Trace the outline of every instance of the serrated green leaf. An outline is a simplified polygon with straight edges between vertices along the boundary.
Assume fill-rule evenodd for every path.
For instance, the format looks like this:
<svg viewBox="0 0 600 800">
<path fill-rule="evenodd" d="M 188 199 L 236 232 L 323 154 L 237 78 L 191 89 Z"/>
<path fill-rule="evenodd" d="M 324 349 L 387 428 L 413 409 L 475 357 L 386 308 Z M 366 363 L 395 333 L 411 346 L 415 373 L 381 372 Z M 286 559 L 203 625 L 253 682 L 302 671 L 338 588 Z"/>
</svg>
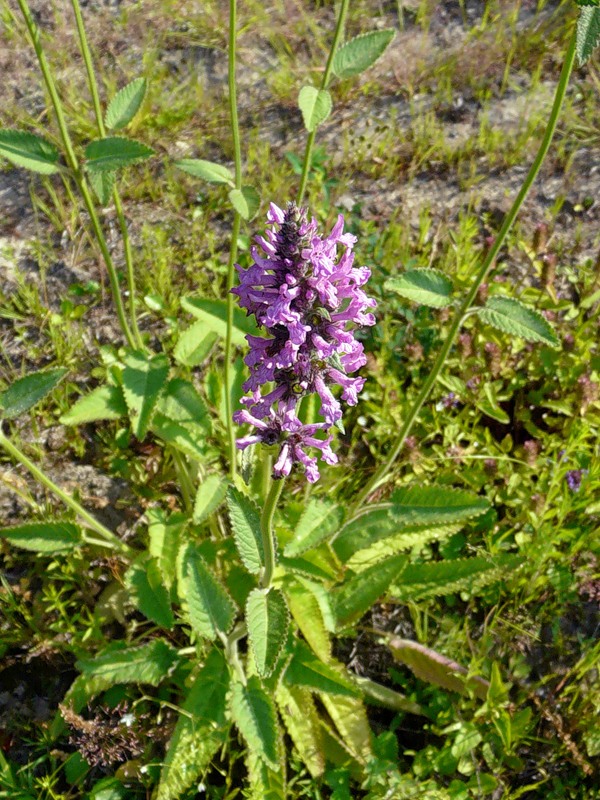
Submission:
<svg viewBox="0 0 600 800">
<path fill-rule="evenodd" d="M 75 664 L 86 684 L 87 697 L 91 697 L 118 683 L 135 683 L 156 686 L 167 677 L 177 658 L 177 652 L 162 639 L 154 639 L 149 644 L 131 648 L 118 648 L 111 645 L 94 658 L 80 660 Z"/>
<path fill-rule="evenodd" d="M 418 304 L 434 308 L 443 308 L 448 306 L 452 303 L 451 296 L 453 285 L 449 278 L 438 270 L 427 268 L 406 270 L 402 275 L 386 280 L 384 286 L 386 290 L 394 292 Z"/>
<path fill-rule="evenodd" d="M 405 528 L 399 533 L 389 535 L 354 553 L 346 562 L 346 568 L 357 573 L 362 572 L 373 565 L 399 553 L 410 551 L 412 556 L 421 551 L 430 543 L 443 541 L 461 530 L 463 523 L 458 523 L 453 525 L 440 525 L 428 527 L 421 527 Z"/>
<path fill-rule="evenodd" d="M 259 757 L 249 750 L 245 756 L 248 779 L 247 796 L 248 800 L 285 800 L 289 797 L 286 791 L 285 770 L 286 765 L 285 758 L 280 757 L 278 768 L 274 770 Z M 280 740 L 280 750 L 283 746 Z"/>
<path fill-rule="evenodd" d="M 154 155 L 154 150 L 137 141 L 123 137 L 109 137 L 90 142 L 85 150 L 86 163 L 85 167 L 88 172 L 113 171 L 126 167 L 147 159 Z"/>
<path fill-rule="evenodd" d="M 28 132 L 11 129 L 1 129 L 0 134 L 0 157 L 5 158 L 18 167 L 25 168 L 41 174 L 49 175 L 59 171 L 58 161 L 60 157 L 60 153 L 55 146 L 42 137 Z"/>
<path fill-rule="evenodd" d="M 189 367 L 194 367 L 200 364 L 206 359 L 218 338 L 218 334 L 207 329 L 207 324 L 205 320 L 199 320 L 180 334 L 173 353 L 174 357 L 179 363 Z"/>
<path fill-rule="evenodd" d="M 100 203 L 103 207 L 108 205 L 111 199 L 116 177 L 116 172 L 107 170 L 103 171 L 90 171 L 87 176 L 90 184 Z"/>
<path fill-rule="evenodd" d="M 162 582 L 162 576 L 158 564 L 155 559 L 145 554 L 135 560 L 125 574 L 125 584 L 130 593 L 135 604 L 139 611 L 150 620 L 169 630 L 173 628 L 174 620 L 168 591 Z"/>
<path fill-rule="evenodd" d="M 324 89 L 317 89 L 311 86 L 305 86 L 300 89 L 298 100 L 298 105 L 301 111 L 305 127 L 308 132 L 312 132 L 327 119 L 331 112 L 332 108 L 332 101 L 330 93 Z"/>
<path fill-rule="evenodd" d="M 268 677 L 273 672 L 287 637 L 289 625 L 289 613 L 285 599 L 281 591 L 273 588 L 266 590 L 256 588 L 249 595 L 246 606 L 246 620 L 249 638 L 258 673 L 263 677 Z"/>
<path fill-rule="evenodd" d="M 32 523 L 0 528 L 0 539 L 4 539 L 13 545 L 22 549 L 43 554 L 49 554 L 69 551 L 81 544 L 83 540 L 81 528 L 71 523 L 54 523 Z"/>
<path fill-rule="evenodd" d="M 433 596 L 442 596 L 461 591 L 472 592 L 475 587 L 479 588 L 501 578 L 522 564 L 522 559 L 517 556 L 508 555 L 498 557 L 493 560 L 485 557 L 474 557 L 466 559 L 456 559 L 437 562 L 416 563 L 410 564 L 402 574 L 401 579 L 390 591 L 390 595 L 396 600 L 405 601 L 414 601 Z"/>
<path fill-rule="evenodd" d="M 391 514 L 396 522 L 407 525 L 417 525 L 449 524 L 477 517 L 488 510 L 490 504 L 486 498 L 480 497 L 468 491 L 455 489 L 445 486 L 432 485 L 428 486 L 401 487 L 395 490 L 391 497 L 392 503 Z"/>
<path fill-rule="evenodd" d="M 174 162 L 174 166 L 195 177 L 214 183 L 220 183 L 227 184 L 234 188 L 235 185 L 234 176 L 230 169 L 219 164 L 213 162 L 200 159 L 181 159 Z"/>
<path fill-rule="evenodd" d="M 297 639 L 293 656 L 285 671 L 283 679 L 286 685 L 291 687 L 296 686 L 302 687 L 315 691 L 350 697 L 358 696 L 359 692 L 340 665 L 332 661 L 324 662 L 314 655 L 305 643 Z"/>
<path fill-rule="evenodd" d="M 48 369 L 29 374 L 15 381 L 0 394 L 0 407 L 5 417 L 12 418 L 16 417 L 28 410 L 45 397 L 59 384 L 69 370 L 62 368 Z"/>
<path fill-rule="evenodd" d="M 151 421 L 159 395 L 167 379 L 169 368 L 168 358 L 163 354 L 151 356 L 142 351 L 136 351 L 126 355 L 122 372 L 122 383 L 123 395 L 128 408 L 132 429 L 136 437 L 140 440 L 144 439 Z"/>
<path fill-rule="evenodd" d="M 199 555 L 195 546 L 190 543 L 186 548 L 182 558 L 183 585 L 180 589 L 180 599 L 187 608 L 189 619 L 193 629 L 199 636 L 214 640 L 219 633 L 227 634 L 233 623 L 235 615 L 235 607 L 226 590 L 204 561 Z"/>
<path fill-rule="evenodd" d="M 206 333 L 214 333 L 225 339 L 227 329 L 227 306 L 225 301 L 200 298 L 190 298 L 186 297 L 181 300 L 182 308 L 191 313 L 206 325 Z M 253 316 L 247 316 L 243 310 L 237 307 L 234 310 L 234 324 L 232 330 L 232 344 L 247 348 L 246 334 L 259 335 Z"/>
<path fill-rule="evenodd" d="M 502 331 L 532 342 L 539 342 L 556 349 L 560 349 L 560 343 L 548 321 L 537 311 L 526 306 L 514 298 L 496 296 L 488 299 L 484 308 L 477 309 L 478 316 L 485 322 Z"/>
<path fill-rule="evenodd" d="M 161 772 L 160 780 L 157 792 L 157 800 L 178 800 L 198 779 L 207 768 L 216 751 L 225 743 L 229 726 L 226 719 L 226 694 L 229 682 L 229 671 L 225 660 L 221 651 L 214 648 L 209 654 L 204 665 L 194 679 L 183 705 L 183 712 L 180 716 L 170 741 Z"/>
<path fill-rule="evenodd" d="M 325 760 L 322 750 L 322 739 L 317 711 L 312 697 L 309 691 L 300 687 L 294 687 L 279 683 L 276 692 L 276 699 L 283 722 L 298 752 L 301 761 L 306 767 L 313 778 L 317 778 L 322 775 L 325 765 Z"/>
<path fill-rule="evenodd" d="M 183 536 L 189 521 L 186 515 L 182 513 L 177 513 L 167 517 L 162 509 L 152 508 L 147 510 L 149 543 L 148 550 L 151 556 L 156 559 L 165 586 L 169 591 L 174 584 L 176 577 L 177 558 Z"/>
<path fill-rule="evenodd" d="M 489 682 L 478 676 L 468 676 L 468 671 L 461 665 L 437 652 L 418 643 L 396 637 L 390 640 L 388 644 L 394 658 L 407 665 L 418 678 L 452 691 L 467 694 L 470 690 L 480 699 L 485 700 L 489 689 Z"/>
<path fill-rule="evenodd" d="M 200 523 L 214 512 L 221 504 L 226 497 L 228 485 L 226 479 L 217 474 L 213 474 L 206 477 L 202 483 L 198 488 L 195 500 L 193 515 L 193 519 L 196 524 Z"/>
<path fill-rule="evenodd" d="M 127 407 L 120 386 L 99 386 L 88 394 L 77 400 L 70 410 L 61 416 L 59 420 L 63 425 L 78 425 L 100 420 L 115 420 L 127 415 Z"/>
<path fill-rule="evenodd" d="M 321 699 L 337 729 L 345 746 L 359 763 L 365 764 L 373 758 L 371 743 L 371 729 L 367 717 L 365 707 L 361 699 L 357 697 L 344 697 L 321 694 Z"/>
<path fill-rule="evenodd" d="M 391 584 L 397 580 L 407 566 L 408 560 L 405 555 L 396 555 L 366 569 L 362 572 L 346 580 L 338 589 L 334 589 L 332 599 L 333 611 L 339 626 L 345 625 L 363 615 L 387 590 Z"/>
<path fill-rule="evenodd" d="M 279 752 L 278 744 L 279 732 L 275 708 L 271 699 L 266 693 L 258 676 L 254 675 L 249 677 L 246 686 L 238 682 L 233 684 L 230 699 L 231 716 L 251 751 L 274 770 L 278 770 Z"/>
<path fill-rule="evenodd" d="M 333 61 L 333 71 L 340 78 L 352 77 L 360 74 L 373 65 L 379 60 L 395 36 L 395 29 L 387 29 L 371 31 L 353 38 L 340 47 L 335 53 Z"/>
<path fill-rule="evenodd" d="M 294 532 L 293 539 L 284 547 L 284 552 L 287 557 L 295 557 L 318 545 L 323 540 L 334 533 L 340 526 L 343 516 L 342 508 L 327 501 L 319 499 L 311 499 L 302 514 Z"/>
<path fill-rule="evenodd" d="M 104 121 L 106 128 L 111 130 L 124 128 L 129 124 L 139 109 L 143 101 L 146 91 L 146 81 L 144 77 L 133 80 L 129 83 L 116 94 L 109 104 L 106 112 Z"/>
<path fill-rule="evenodd" d="M 260 195 L 254 187 L 250 186 L 244 186 L 239 189 L 232 189 L 229 193 L 229 198 L 232 205 L 236 211 L 240 214 L 243 219 L 248 220 L 252 219 L 257 212 L 260 206 Z"/>
<path fill-rule="evenodd" d="M 174 421 L 157 411 L 152 420 L 151 429 L 155 435 L 179 451 L 186 455 L 201 461 L 205 458 L 207 452 L 206 447 L 205 434 L 198 435 L 192 432 L 188 426 Z"/>
<path fill-rule="evenodd" d="M 256 505 L 236 488 L 230 486 L 227 493 L 227 502 L 232 531 L 238 552 L 245 567 L 253 574 L 258 574 L 263 566 L 264 554 L 262 540 L 260 517 Z"/>
<path fill-rule="evenodd" d="M 588 61 L 593 51 L 600 42 L 600 8 L 596 7 L 584 7 L 580 9 L 577 25 L 576 44 L 576 52 L 580 67 Z"/>
<path fill-rule="evenodd" d="M 302 634 L 313 650 L 321 660 L 326 661 L 331 657 L 331 645 L 330 638 L 319 601 L 314 591 L 312 591 L 313 583 L 297 578 L 286 586 L 286 593 L 291 613 Z"/>
</svg>

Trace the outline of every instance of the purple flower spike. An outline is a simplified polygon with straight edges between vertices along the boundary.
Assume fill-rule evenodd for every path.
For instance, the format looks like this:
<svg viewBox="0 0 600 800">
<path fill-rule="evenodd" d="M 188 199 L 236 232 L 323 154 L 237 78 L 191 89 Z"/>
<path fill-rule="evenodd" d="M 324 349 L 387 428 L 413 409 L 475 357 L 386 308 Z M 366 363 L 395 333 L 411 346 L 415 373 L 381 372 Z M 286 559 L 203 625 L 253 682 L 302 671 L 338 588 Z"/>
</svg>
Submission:
<svg viewBox="0 0 600 800">
<path fill-rule="evenodd" d="M 305 448 L 317 448 L 321 459 L 330 464 L 338 463 L 330 447 L 331 435 L 325 440 L 314 436 L 319 432 L 327 433 L 334 424 L 341 426 L 342 402 L 355 406 L 365 378 L 348 376 L 366 363 L 362 345 L 353 336 L 353 328 L 375 324 L 375 317 L 370 311 L 377 303 L 362 290 L 371 274 L 367 267 L 354 267 L 352 248 L 357 238 L 343 231 L 344 219 L 341 214 L 328 237 L 318 234 L 316 220 L 308 221 L 306 210 L 290 202 L 284 211 L 272 202 L 266 217 L 269 227 L 263 236 L 257 236 L 251 252 L 253 263 L 246 271 L 237 265 L 240 285 L 230 291 L 239 297 L 239 305 L 255 316 L 258 325 L 264 329 L 266 338 L 247 335 L 250 350 L 244 361 L 251 372 L 243 388 L 249 394 L 241 400 L 245 409 L 234 413 L 234 422 L 253 425 L 256 432 L 237 441 L 240 450 L 257 443 L 282 445 L 272 476 L 279 478 L 289 475 L 295 462 L 302 464 L 308 481 L 315 482 L 319 477 L 316 458 L 307 455 Z M 320 413 L 325 421 L 305 426 L 298 417 L 298 410 L 303 397 L 315 393 L 321 402 Z M 342 389 L 339 397 L 332 391 L 336 386 Z"/>
</svg>

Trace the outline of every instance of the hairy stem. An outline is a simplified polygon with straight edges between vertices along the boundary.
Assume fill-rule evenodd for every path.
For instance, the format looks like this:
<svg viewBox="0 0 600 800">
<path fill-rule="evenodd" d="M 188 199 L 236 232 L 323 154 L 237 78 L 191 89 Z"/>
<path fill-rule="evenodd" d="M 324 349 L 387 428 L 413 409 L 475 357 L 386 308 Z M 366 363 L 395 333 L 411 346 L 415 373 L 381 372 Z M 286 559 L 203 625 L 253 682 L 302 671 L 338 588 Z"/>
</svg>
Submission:
<svg viewBox="0 0 600 800">
<path fill-rule="evenodd" d="M 408 436 L 444 365 L 465 317 L 472 305 L 479 289 L 493 267 L 497 256 L 538 174 L 554 135 L 570 77 L 574 64 L 576 52 L 576 37 L 574 32 L 571 39 L 559 79 L 553 104 L 542 140 L 537 154 L 522 186 L 511 208 L 505 217 L 502 226 L 473 283 L 457 310 L 445 340 L 434 364 L 402 426 L 397 440 L 383 463 L 359 493 L 354 504 L 355 507 L 360 507 L 376 489 L 384 483 Z"/>
<path fill-rule="evenodd" d="M 81 194 L 92 225 L 93 231 L 107 269 L 112 295 L 120 325 L 128 344 L 132 347 L 136 347 L 136 341 L 129 326 L 122 301 L 117 272 L 100 223 L 90 189 L 81 170 L 66 123 L 65 117 L 54 79 L 42 48 L 39 30 L 33 19 L 26 0 L 17 0 L 28 30 L 29 34 L 52 105 L 65 151 L 67 163 Z"/>
<path fill-rule="evenodd" d="M 109 546 L 123 553 L 131 553 L 132 549 L 123 542 L 111 531 L 103 525 L 81 506 L 77 501 L 58 486 L 35 464 L 0 432 L 0 447 L 4 448 L 12 458 L 23 465 L 33 476 L 36 480 L 54 494 L 82 520 L 88 527 L 102 537 L 104 546 Z"/>
<path fill-rule="evenodd" d="M 276 564 L 275 547 L 275 541 L 273 529 L 273 520 L 276 507 L 283 488 L 285 479 L 273 479 L 261 517 L 261 529 L 264 554 L 264 568 L 261 575 L 260 582 L 261 588 L 268 588 L 271 584 Z"/>
<path fill-rule="evenodd" d="M 227 275 L 227 322 L 224 361 L 225 404 L 230 476 L 233 481 L 236 476 L 236 452 L 231 393 L 232 385 L 232 339 L 234 300 L 231 290 L 234 284 L 238 239 L 241 222 L 240 214 L 235 210 L 232 230 Z M 230 0 L 228 67 L 229 107 L 234 150 L 235 174 L 235 189 L 241 189 L 242 181 L 241 150 L 239 125 L 237 109 L 236 74 L 236 37 L 237 17 L 236 0 Z"/>
<path fill-rule="evenodd" d="M 137 346 L 143 349 L 144 345 L 138 326 L 135 308 L 135 301 L 136 293 L 133 260 L 129 235 L 126 221 L 118 189 L 115 183 L 112 194 L 123 242 L 129 298 L 129 318 L 132 330 Z M 75 16 L 80 46 L 86 69 L 89 88 L 92 99 L 97 126 L 100 137 L 105 138 L 106 132 L 92 58 L 88 43 L 80 7 L 79 0 L 71 0 Z"/>
<path fill-rule="evenodd" d="M 333 66 L 333 60 L 343 34 L 347 14 L 349 6 L 349 0 L 341 0 L 340 8 L 333 39 L 326 66 L 321 82 L 320 89 L 323 90 L 327 88 L 330 79 Z M 309 133 L 305 150 L 301 179 L 297 197 L 297 205 L 301 205 L 306 189 L 312 156 L 312 152 L 316 135 L 316 129 Z"/>
</svg>

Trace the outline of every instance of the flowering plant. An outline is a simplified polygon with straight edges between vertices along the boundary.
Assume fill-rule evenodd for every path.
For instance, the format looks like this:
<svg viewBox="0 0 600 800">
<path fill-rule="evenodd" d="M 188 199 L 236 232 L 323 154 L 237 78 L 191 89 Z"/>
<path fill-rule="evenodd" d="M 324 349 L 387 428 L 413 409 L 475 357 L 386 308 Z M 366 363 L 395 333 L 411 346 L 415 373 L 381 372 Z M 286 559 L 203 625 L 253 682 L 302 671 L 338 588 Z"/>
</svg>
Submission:
<svg viewBox="0 0 600 800">
<path fill-rule="evenodd" d="M 336 386 L 341 387 L 341 400 L 354 406 L 366 379 L 348 376 L 366 363 L 362 344 L 355 339 L 352 326 L 373 325 L 376 318 L 366 310 L 377 305 L 361 288 L 371 275 L 367 267 L 354 267 L 353 246 L 357 237 L 343 232 L 344 218 L 340 215 L 331 233 L 325 237 L 318 235 L 316 220 L 307 221 L 307 211 L 290 202 L 284 211 L 272 202 L 266 219 L 273 228 L 255 239 L 263 252 L 252 248 L 253 263 L 246 271 L 238 266 L 240 285 L 230 291 L 239 297 L 239 302 L 266 332 L 266 338 L 247 335 L 250 351 L 244 360 L 251 373 L 243 388 L 249 394 L 241 400 L 245 409 L 234 412 L 233 418 L 238 424 L 248 423 L 254 426 L 255 432 L 236 441 L 239 449 L 258 443 L 282 445 L 272 473 L 275 478 L 287 477 L 295 463 L 303 464 L 309 483 L 319 480 L 317 460 L 304 452 L 306 447 L 318 448 L 325 463 L 336 464 L 337 457 L 330 447 L 332 434 L 325 439 L 314 437 L 317 432 L 328 433 L 333 426 L 341 426 L 342 406 L 331 390 Z M 322 422 L 304 425 L 299 416 L 302 399 L 314 393 L 320 398 Z M 338 260 L 338 245 L 345 248 Z"/>
</svg>

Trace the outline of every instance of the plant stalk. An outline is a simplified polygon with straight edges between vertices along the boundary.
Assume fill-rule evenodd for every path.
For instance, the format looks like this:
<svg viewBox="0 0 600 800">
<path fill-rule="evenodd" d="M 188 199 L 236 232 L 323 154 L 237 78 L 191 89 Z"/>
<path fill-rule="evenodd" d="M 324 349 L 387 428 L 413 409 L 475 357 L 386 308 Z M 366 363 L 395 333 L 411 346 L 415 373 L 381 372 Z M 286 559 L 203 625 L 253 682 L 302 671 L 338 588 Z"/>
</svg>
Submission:
<svg viewBox="0 0 600 800">
<path fill-rule="evenodd" d="M 286 479 L 280 479 L 273 479 L 269 493 L 267 497 L 261 517 L 261 528 L 264 557 L 264 567 L 260 579 L 260 584 L 261 588 L 269 588 L 271 584 L 276 564 L 275 545 L 275 541 L 273 529 L 273 522 L 275 510 Z"/>
<path fill-rule="evenodd" d="M 133 260 L 128 229 L 118 189 L 115 183 L 112 194 L 123 242 L 129 298 L 129 318 L 134 337 L 139 348 L 144 349 L 144 344 L 139 330 L 135 308 L 135 301 L 136 293 Z M 71 0 L 76 22 L 80 46 L 85 65 L 88 78 L 88 84 L 92 100 L 99 134 L 101 138 L 106 138 L 106 132 L 90 48 L 88 42 L 80 7 L 79 0 Z"/>
<path fill-rule="evenodd" d="M 232 387 L 232 338 L 234 303 L 234 297 L 231 292 L 234 285 L 238 242 L 241 220 L 240 214 L 234 210 L 234 215 L 228 264 L 226 289 L 227 321 L 224 360 L 225 406 L 229 459 L 229 472 L 231 480 L 235 480 L 237 455 L 234 429 L 231 391 Z M 229 7 L 228 85 L 229 93 L 229 108 L 234 150 L 235 178 L 235 188 L 239 190 L 242 184 L 241 148 L 237 104 L 236 73 L 236 48 L 237 14 L 236 0 L 230 0 Z"/>
<path fill-rule="evenodd" d="M 52 105 L 65 151 L 67 163 L 84 201 L 85 206 L 90 218 L 95 237 L 106 265 L 114 304 L 122 331 L 130 347 L 136 347 L 136 341 L 129 326 L 122 301 L 117 272 L 99 221 L 92 195 L 81 169 L 73 147 L 54 79 L 42 47 L 39 30 L 32 17 L 26 0 L 17 0 L 28 30 L 29 34 Z"/>
<path fill-rule="evenodd" d="M 511 208 L 505 217 L 502 226 L 479 271 L 471 287 L 457 310 L 446 338 L 434 364 L 401 428 L 397 441 L 383 463 L 359 493 L 354 504 L 355 508 L 364 504 L 372 493 L 385 482 L 395 461 L 400 453 L 423 405 L 427 399 L 444 365 L 465 317 L 475 300 L 479 288 L 493 267 L 498 254 L 540 170 L 553 138 L 576 56 L 576 34 L 573 33 L 559 79 L 553 104 L 540 147 L 521 188 Z"/>
<path fill-rule="evenodd" d="M 333 61 L 338 47 L 344 31 L 346 18 L 349 6 L 349 0 L 341 0 L 340 9 L 335 29 L 334 36 L 323 76 L 321 81 L 320 90 L 325 90 L 329 83 L 333 66 Z M 309 132 L 305 150 L 301 179 L 296 202 L 299 207 L 302 203 L 306 189 L 312 156 L 312 152 L 316 136 L 316 127 L 313 131 Z"/>
<path fill-rule="evenodd" d="M 0 430 L 0 444 L 13 458 L 24 466 L 33 476 L 36 480 L 54 494 L 81 519 L 85 522 L 88 527 L 102 537 L 104 541 L 103 546 L 109 546 L 125 554 L 129 554 L 133 552 L 131 548 L 119 539 L 116 535 L 97 520 L 88 512 L 70 495 L 65 492 L 57 485 L 17 447 L 6 438 Z"/>
</svg>

